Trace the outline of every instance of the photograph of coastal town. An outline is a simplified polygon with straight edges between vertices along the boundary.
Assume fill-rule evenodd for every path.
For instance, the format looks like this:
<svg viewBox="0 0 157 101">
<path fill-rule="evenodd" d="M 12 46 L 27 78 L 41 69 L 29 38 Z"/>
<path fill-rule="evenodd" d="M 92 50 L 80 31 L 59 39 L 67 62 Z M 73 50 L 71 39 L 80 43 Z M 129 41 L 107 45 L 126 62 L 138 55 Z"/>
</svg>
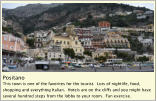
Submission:
<svg viewBox="0 0 157 101">
<path fill-rule="evenodd" d="M 154 3 L 76 3 L 51 3 L 47 4 L 39 3 L 35 3 L 31 4 L 27 3 L 2 3 L 2 71 L 5 72 L 154 72 Z"/>
</svg>

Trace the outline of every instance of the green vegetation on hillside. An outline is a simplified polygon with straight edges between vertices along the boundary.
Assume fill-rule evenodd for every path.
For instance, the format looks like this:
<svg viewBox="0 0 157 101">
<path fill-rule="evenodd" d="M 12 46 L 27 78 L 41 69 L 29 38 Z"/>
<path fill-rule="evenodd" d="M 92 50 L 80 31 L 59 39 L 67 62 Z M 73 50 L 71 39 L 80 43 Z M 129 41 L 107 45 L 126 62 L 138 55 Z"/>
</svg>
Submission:
<svg viewBox="0 0 157 101">
<path fill-rule="evenodd" d="M 98 21 L 102 20 L 106 20 L 112 23 L 111 24 L 111 25 L 116 26 L 121 26 L 121 27 L 125 26 L 135 25 L 139 22 L 143 22 L 146 23 L 151 22 L 146 20 L 148 19 L 142 20 L 137 20 L 135 16 L 136 15 L 130 15 L 125 17 L 123 16 L 119 16 L 109 17 L 108 14 L 112 14 L 119 10 L 119 9 L 123 11 L 131 11 L 136 10 L 136 9 L 145 11 L 149 9 L 147 9 L 142 7 L 135 7 L 123 4 L 109 3 L 86 3 L 88 4 L 76 3 L 78 4 L 72 3 L 74 4 L 65 4 L 57 6 L 58 7 L 51 8 L 37 15 L 31 16 L 26 18 L 24 17 L 19 17 L 15 15 L 12 15 L 8 14 L 8 17 L 7 15 L 6 20 L 10 19 L 18 23 L 22 26 L 23 30 L 24 35 L 25 34 L 33 32 L 35 30 L 42 29 L 46 29 L 59 25 L 63 25 L 69 22 L 73 22 L 76 26 L 84 27 L 93 26 L 97 26 Z M 91 15 L 87 15 L 95 12 L 96 13 L 102 14 L 106 14 L 107 16 L 107 17 L 100 19 L 98 19 L 94 20 Z M 80 22 L 77 20 L 84 17 L 87 17 L 86 21 Z"/>
</svg>

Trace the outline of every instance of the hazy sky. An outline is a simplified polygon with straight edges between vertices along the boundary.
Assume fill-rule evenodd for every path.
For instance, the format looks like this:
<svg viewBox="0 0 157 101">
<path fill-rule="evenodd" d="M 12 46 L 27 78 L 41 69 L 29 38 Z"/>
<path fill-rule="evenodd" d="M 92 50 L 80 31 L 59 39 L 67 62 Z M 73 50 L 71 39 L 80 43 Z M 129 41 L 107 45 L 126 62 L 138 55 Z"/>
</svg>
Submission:
<svg viewBox="0 0 157 101">
<path fill-rule="evenodd" d="M 5 8 L 11 9 L 21 6 L 27 5 L 29 3 L 2 3 L 2 7 Z M 127 4 L 138 7 L 139 6 L 140 7 L 144 7 L 148 8 L 152 10 L 154 10 L 154 4 L 152 3 L 124 3 Z"/>
</svg>

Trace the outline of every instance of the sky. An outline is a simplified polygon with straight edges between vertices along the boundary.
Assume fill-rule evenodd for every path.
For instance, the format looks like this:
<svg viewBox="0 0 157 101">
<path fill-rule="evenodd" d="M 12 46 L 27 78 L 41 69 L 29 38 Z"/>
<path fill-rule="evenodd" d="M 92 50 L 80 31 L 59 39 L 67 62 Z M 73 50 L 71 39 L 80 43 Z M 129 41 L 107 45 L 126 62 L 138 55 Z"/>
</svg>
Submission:
<svg viewBox="0 0 157 101">
<path fill-rule="evenodd" d="M 29 3 L 3 3 L 2 6 L 3 8 L 12 9 L 13 9 L 20 6 L 24 6 L 28 4 Z M 148 8 L 152 10 L 154 10 L 154 6 L 153 3 L 123 3 L 126 4 L 138 7 L 144 7 Z"/>
</svg>

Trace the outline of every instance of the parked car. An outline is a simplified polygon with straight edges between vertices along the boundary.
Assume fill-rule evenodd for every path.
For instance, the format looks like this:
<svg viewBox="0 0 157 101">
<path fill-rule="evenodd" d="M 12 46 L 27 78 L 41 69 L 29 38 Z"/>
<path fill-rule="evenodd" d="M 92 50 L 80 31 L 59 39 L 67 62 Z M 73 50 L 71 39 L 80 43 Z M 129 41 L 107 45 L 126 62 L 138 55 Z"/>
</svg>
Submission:
<svg viewBox="0 0 157 101">
<path fill-rule="evenodd" d="M 82 67 L 81 64 L 75 64 L 75 67 L 80 68 Z"/>
<path fill-rule="evenodd" d="M 5 65 L 2 69 L 3 72 L 9 72 L 9 68 L 6 66 Z"/>
<path fill-rule="evenodd" d="M 86 64 L 84 64 L 80 66 L 84 67 L 82 68 L 90 67 Z"/>
<path fill-rule="evenodd" d="M 100 67 L 105 67 L 105 65 L 104 64 L 100 64 Z"/>
<path fill-rule="evenodd" d="M 69 69 L 74 70 L 76 69 L 72 63 L 70 63 L 68 67 Z"/>
<path fill-rule="evenodd" d="M 101 66 L 98 64 L 93 65 L 97 68 L 99 68 Z"/>
<path fill-rule="evenodd" d="M 21 58 L 21 60 L 26 61 L 32 62 L 33 60 L 33 58 L 29 57 L 25 57 Z"/>
<path fill-rule="evenodd" d="M 60 68 L 63 70 L 66 68 L 66 64 L 62 64 Z"/>
</svg>

